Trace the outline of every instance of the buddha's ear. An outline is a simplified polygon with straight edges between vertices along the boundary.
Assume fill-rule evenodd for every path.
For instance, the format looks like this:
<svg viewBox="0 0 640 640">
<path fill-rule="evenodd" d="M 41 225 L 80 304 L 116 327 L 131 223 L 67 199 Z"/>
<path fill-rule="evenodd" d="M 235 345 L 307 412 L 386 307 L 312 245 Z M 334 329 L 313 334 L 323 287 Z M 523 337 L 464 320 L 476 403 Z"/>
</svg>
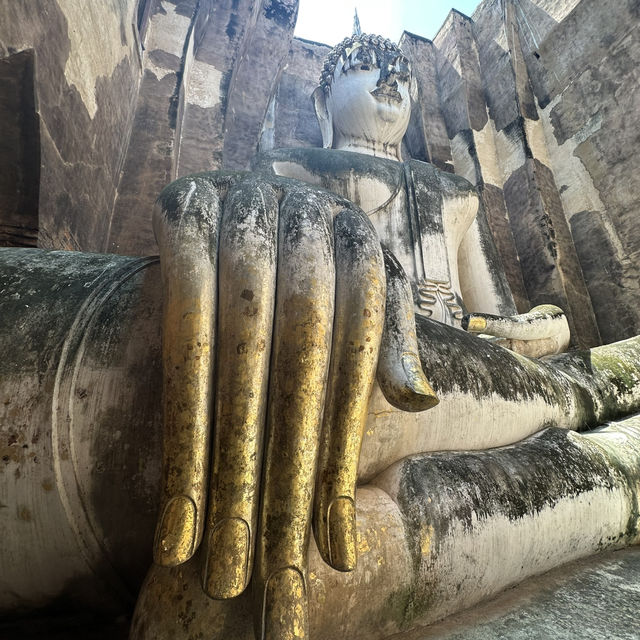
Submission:
<svg viewBox="0 0 640 640">
<path fill-rule="evenodd" d="M 324 148 L 331 148 L 333 140 L 333 128 L 332 117 L 327 107 L 326 94 L 323 87 L 319 86 L 313 91 L 312 98 L 314 105 L 316 114 L 322 135 L 323 145 Z"/>
</svg>

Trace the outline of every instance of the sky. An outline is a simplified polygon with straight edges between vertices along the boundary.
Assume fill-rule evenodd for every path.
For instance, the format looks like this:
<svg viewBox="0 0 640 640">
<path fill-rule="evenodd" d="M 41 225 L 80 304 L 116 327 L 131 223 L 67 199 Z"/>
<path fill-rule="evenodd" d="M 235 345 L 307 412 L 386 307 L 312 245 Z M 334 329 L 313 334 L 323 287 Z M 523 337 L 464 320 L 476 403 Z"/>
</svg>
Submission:
<svg viewBox="0 0 640 640">
<path fill-rule="evenodd" d="M 480 0 L 300 0 L 295 36 L 334 46 L 345 37 L 352 34 L 354 9 L 358 11 L 362 32 L 382 35 L 398 42 L 403 29 L 432 40 L 452 7 L 468 16 L 472 14 Z"/>
</svg>

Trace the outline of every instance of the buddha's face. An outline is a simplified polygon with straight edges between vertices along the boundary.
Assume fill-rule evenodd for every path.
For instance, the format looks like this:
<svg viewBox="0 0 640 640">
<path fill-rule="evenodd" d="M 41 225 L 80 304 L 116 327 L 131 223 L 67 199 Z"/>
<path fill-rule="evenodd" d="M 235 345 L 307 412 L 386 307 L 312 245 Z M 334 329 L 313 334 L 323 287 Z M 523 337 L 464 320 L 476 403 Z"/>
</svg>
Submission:
<svg viewBox="0 0 640 640">
<path fill-rule="evenodd" d="M 335 69 L 326 105 L 332 116 L 334 135 L 334 142 L 353 140 L 366 140 L 376 147 L 386 148 L 399 145 L 408 126 L 410 115 L 410 69 L 407 57 L 396 51 L 388 51 L 364 45 L 353 49 Z"/>
</svg>

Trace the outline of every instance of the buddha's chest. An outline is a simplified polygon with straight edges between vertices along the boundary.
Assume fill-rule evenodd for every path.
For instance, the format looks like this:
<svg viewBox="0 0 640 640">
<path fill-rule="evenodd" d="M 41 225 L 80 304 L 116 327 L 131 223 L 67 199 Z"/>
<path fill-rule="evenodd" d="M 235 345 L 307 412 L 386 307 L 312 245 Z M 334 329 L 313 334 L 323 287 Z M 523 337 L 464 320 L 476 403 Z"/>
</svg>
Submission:
<svg viewBox="0 0 640 640">
<path fill-rule="evenodd" d="M 458 268 L 458 253 L 461 242 L 476 213 L 470 194 L 471 185 L 426 163 L 413 161 L 401 163 L 349 152 L 319 149 L 315 150 L 287 150 L 272 166 L 276 173 L 310 182 L 347 198 L 360 207 L 368 216 L 382 241 L 399 260 L 411 282 L 416 306 L 416 312 L 450 325 L 459 325 L 464 312 L 462 302 Z"/>
<path fill-rule="evenodd" d="M 367 214 L 382 241 L 398 258 L 412 284 L 417 313 L 451 325 L 459 325 L 464 313 L 458 271 L 458 252 L 463 237 L 474 217 L 475 211 L 469 204 L 466 195 L 446 189 L 437 179 L 418 181 L 408 168 L 396 188 L 378 196 L 378 206 L 373 205 L 372 198 L 358 199 L 355 193 L 348 194 Z"/>
</svg>

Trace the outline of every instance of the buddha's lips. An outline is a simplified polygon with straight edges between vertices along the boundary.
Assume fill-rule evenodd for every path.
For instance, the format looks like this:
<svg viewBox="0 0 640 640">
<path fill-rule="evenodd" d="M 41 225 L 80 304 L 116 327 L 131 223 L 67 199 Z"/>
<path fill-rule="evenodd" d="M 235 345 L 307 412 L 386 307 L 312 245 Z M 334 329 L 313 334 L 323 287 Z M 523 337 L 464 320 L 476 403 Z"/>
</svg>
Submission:
<svg viewBox="0 0 640 640">
<path fill-rule="evenodd" d="M 402 102 L 402 97 L 400 93 L 395 89 L 391 87 L 387 86 L 381 86 L 370 92 L 374 97 L 379 98 L 384 98 L 392 100 L 398 102 Z"/>
</svg>

